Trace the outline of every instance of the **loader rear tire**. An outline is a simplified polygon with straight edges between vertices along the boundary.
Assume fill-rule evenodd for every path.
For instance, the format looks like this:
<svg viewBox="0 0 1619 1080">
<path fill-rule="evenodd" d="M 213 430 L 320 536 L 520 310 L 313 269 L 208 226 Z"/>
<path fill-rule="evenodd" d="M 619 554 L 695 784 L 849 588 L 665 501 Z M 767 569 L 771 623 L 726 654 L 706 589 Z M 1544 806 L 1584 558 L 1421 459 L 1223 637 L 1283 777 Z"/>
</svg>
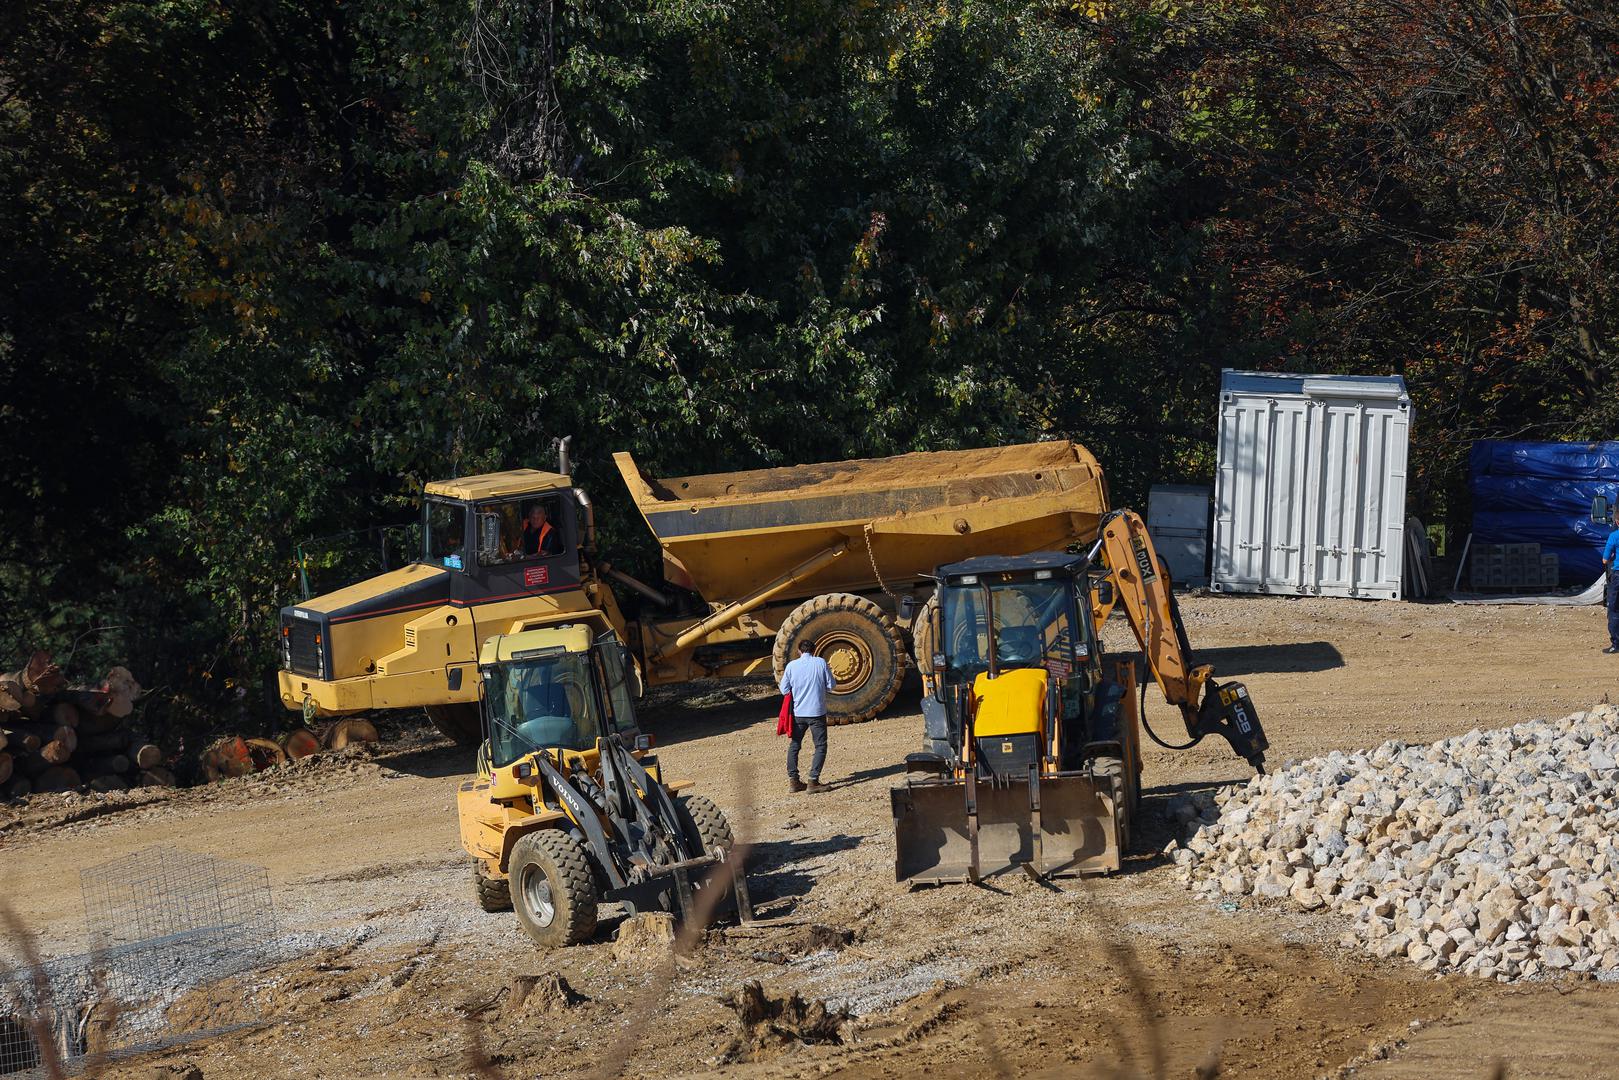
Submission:
<svg viewBox="0 0 1619 1080">
<path fill-rule="evenodd" d="M 508 878 L 492 878 L 485 874 L 482 860 L 474 860 L 474 880 L 475 892 L 479 906 L 484 912 L 497 912 L 511 910 L 513 906 L 510 893 L 510 883 Z"/>
<path fill-rule="evenodd" d="M 773 667 L 778 684 L 787 663 L 798 656 L 799 641 L 809 641 L 813 653 L 828 661 L 836 686 L 827 698 L 827 723 L 834 725 L 863 722 L 875 717 L 894 699 L 903 680 L 907 661 L 903 640 L 892 619 L 874 602 L 851 593 L 830 593 L 806 601 L 789 614 L 776 634 L 773 651 Z"/>
<path fill-rule="evenodd" d="M 508 874 L 513 907 L 525 931 L 537 944 L 548 948 L 574 945 L 591 938 L 597 926 L 598 889 L 584 848 L 569 835 L 554 829 L 541 829 L 521 837 L 511 849 Z"/>
<path fill-rule="evenodd" d="M 447 704 L 426 706 L 425 710 L 429 719 L 440 732 L 459 746 L 470 747 L 478 745 L 483 739 L 481 718 L 477 702 L 459 702 Z"/>
</svg>

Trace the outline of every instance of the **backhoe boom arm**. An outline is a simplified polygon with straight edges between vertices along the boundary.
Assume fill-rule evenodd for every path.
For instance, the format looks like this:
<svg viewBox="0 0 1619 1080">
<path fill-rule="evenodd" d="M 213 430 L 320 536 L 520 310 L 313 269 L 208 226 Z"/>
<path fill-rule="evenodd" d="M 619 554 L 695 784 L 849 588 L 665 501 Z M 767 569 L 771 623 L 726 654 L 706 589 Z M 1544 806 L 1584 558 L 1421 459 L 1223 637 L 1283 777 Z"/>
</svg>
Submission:
<svg viewBox="0 0 1619 1080">
<path fill-rule="evenodd" d="M 1247 690 L 1241 683 L 1214 683 L 1212 665 L 1193 665 L 1191 649 L 1166 566 L 1158 556 L 1144 521 L 1133 510 L 1114 510 L 1103 519 L 1099 545 L 1111 588 L 1093 591 L 1093 616 L 1100 627 L 1116 605 L 1122 604 L 1146 662 L 1166 701 L 1180 710 L 1191 745 L 1212 734 L 1226 738 L 1235 753 L 1263 772 L 1264 752 L 1269 746 Z"/>
</svg>

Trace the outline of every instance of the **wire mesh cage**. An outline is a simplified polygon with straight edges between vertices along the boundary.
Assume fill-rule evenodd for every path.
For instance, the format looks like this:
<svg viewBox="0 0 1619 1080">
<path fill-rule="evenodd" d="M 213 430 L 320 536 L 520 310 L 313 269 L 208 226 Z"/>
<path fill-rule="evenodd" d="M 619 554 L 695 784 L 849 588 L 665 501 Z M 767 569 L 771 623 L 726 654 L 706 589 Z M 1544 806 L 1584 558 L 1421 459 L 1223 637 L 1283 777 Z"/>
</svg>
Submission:
<svg viewBox="0 0 1619 1080">
<path fill-rule="evenodd" d="M 19 955 L 0 965 L 0 1078 L 46 1076 L 57 1070 L 74 1071 L 96 1061 L 165 1046 L 257 1022 L 250 993 L 218 994 L 216 984 L 276 961 L 279 950 L 268 872 L 262 867 L 171 849 L 153 848 L 80 872 L 86 920 L 86 950 L 81 954 L 34 964 Z"/>
</svg>

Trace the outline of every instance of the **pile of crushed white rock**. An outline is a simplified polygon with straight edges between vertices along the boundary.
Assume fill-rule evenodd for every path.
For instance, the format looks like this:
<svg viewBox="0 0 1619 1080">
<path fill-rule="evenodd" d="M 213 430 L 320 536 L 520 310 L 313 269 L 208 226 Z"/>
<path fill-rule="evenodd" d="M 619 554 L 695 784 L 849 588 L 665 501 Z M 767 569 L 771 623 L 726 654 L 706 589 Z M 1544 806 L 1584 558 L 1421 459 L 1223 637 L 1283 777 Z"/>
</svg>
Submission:
<svg viewBox="0 0 1619 1080">
<path fill-rule="evenodd" d="M 1259 896 L 1311 910 L 1333 909 L 1355 920 L 1346 938 L 1383 957 L 1404 956 L 1426 971 L 1454 971 L 1506 981 L 1565 972 L 1619 973 L 1619 708 L 1604 704 L 1583 713 L 1455 737 L 1425 746 L 1389 741 L 1371 751 L 1332 754 L 1298 763 L 1211 797 L 1179 801 L 1171 809 L 1187 827 L 1187 838 L 1170 848 L 1184 881 L 1202 897 Z"/>
</svg>

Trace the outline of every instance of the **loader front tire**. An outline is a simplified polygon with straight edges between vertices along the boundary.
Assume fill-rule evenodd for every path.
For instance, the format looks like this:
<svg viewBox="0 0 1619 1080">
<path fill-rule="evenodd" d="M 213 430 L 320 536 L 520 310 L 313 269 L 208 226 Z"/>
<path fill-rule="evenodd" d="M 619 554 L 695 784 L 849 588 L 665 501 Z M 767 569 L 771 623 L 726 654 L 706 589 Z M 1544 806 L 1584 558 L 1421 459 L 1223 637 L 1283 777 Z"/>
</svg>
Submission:
<svg viewBox="0 0 1619 1080">
<path fill-rule="evenodd" d="M 458 702 L 449 704 L 425 706 L 425 712 L 436 729 L 459 746 L 470 747 L 478 745 L 483 739 L 481 718 L 478 704 L 474 702 Z"/>
<path fill-rule="evenodd" d="M 1128 774 L 1122 759 L 1108 756 L 1098 756 L 1092 760 L 1092 770 L 1099 776 L 1110 779 L 1118 778 L 1125 794 L 1115 807 L 1115 814 L 1119 821 L 1120 859 L 1131 849 L 1133 827 L 1139 803 L 1139 777 Z"/>
<path fill-rule="evenodd" d="M 485 874 L 482 860 L 474 860 L 474 880 L 475 894 L 480 908 L 486 912 L 498 912 L 511 910 L 513 906 L 510 893 L 509 878 L 494 878 Z"/>
<path fill-rule="evenodd" d="M 773 651 L 773 667 L 778 684 L 786 665 L 799 655 L 798 643 L 808 641 L 814 654 L 828 661 L 836 687 L 827 697 L 827 722 L 833 725 L 864 722 L 878 715 L 896 697 L 908 663 L 901 635 L 891 618 L 871 600 L 848 593 L 829 593 L 804 602 L 786 617 L 776 635 Z"/>
<path fill-rule="evenodd" d="M 581 845 L 570 836 L 555 829 L 541 829 L 523 836 L 513 845 L 508 866 L 509 888 L 514 910 L 525 931 L 537 944 L 548 948 L 570 946 L 590 939 L 597 925 L 598 892 L 587 854 Z"/>
<path fill-rule="evenodd" d="M 703 795 L 691 794 L 676 796 L 675 805 L 682 827 L 688 837 L 701 843 L 704 854 L 718 853 L 729 859 L 734 843 L 734 837 L 725 815 L 712 800 Z M 728 863 L 716 865 L 705 879 L 694 884 L 700 904 L 704 888 L 716 888 L 725 893 L 730 892 L 733 869 Z M 710 912 L 710 919 L 731 914 L 735 907 L 735 897 L 723 895 Z"/>
</svg>

